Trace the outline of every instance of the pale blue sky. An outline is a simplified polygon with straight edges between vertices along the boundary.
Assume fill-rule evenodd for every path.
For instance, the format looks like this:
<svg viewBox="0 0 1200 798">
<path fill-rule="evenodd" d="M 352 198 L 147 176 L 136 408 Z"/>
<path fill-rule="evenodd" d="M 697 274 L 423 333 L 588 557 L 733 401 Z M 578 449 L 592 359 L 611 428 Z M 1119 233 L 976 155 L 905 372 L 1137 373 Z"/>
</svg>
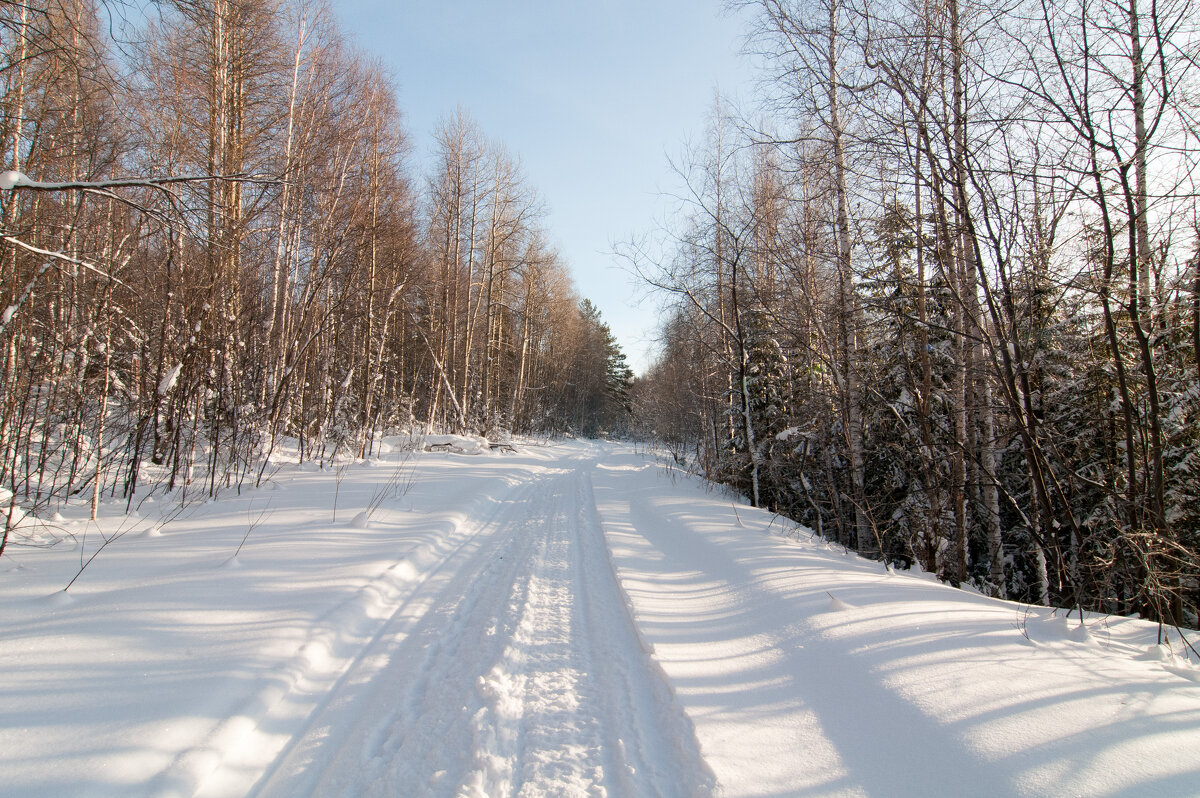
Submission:
<svg viewBox="0 0 1200 798">
<path fill-rule="evenodd" d="M 414 144 L 417 165 L 422 167 L 432 150 L 431 130 L 460 104 L 490 139 L 501 143 L 520 161 L 530 184 L 541 194 L 549 213 L 545 223 L 551 240 L 571 268 L 578 291 L 598 306 L 637 371 L 647 366 L 655 328 L 655 302 L 636 303 L 641 292 L 610 253 L 613 243 L 652 230 L 666 212 L 662 192 L 676 188 L 666 157 L 678 155 L 688 140 L 701 140 L 717 89 L 729 97 L 748 95 L 749 69 L 739 56 L 744 28 L 740 19 L 723 11 L 721 0 L 403 0 L 388 2 L 333 0 L 343 26 L 364 50 L 381 57 L 396 77 L 399 103 Z"/>
</svg>

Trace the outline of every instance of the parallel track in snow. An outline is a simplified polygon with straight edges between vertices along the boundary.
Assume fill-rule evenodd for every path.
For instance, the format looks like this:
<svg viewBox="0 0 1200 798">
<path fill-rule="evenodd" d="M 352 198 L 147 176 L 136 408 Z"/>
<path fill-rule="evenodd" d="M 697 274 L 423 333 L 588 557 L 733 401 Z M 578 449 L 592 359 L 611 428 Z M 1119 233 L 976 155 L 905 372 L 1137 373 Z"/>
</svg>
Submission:
<svg viewBox="0 0 1200 798">
<path fill-rule="evenodd" d="M 252 793 L 262 798 L 303 795 L 370 796 L 690 796 L 712 794 L 715 782 L 700 755 L 690 723 L 676 704 L 665 677 L 646 651 L 612 567 L 591 490 L 591 457 L 577 457 L 515 489 L 419 583 L 364 649 Z"/>
</svg>

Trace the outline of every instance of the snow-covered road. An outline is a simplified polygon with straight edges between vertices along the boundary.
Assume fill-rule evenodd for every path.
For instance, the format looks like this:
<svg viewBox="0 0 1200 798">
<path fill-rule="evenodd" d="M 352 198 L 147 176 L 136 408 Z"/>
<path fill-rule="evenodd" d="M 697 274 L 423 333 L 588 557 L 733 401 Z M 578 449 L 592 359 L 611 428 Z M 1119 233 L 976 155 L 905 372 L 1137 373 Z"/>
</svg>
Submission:
<svg viewBox="0 0 1200 798">
<path fill-rule="evenodd" d="M 614 576 L 591 494 L 589 456 L 575 455 L 506 490 L 483 517 L 462 525 L 463 542 L 430 570 L 349 670 L 327 706 L 318 712 L 256 795 L 273 796 L 527 795 L 532 796 L 686 796 L 711 792 L 712 781 L 700 758 L 689 722 L 673 701 L 670 688 L 645 651 Z"/>
<path fill-rule="evenodd" d="M 1155 641 L 1155 627 L 1130 619 L 1073 616 L 989 599 L 860 560 L 627 446 L 575 442 L 474 456 L 430 452 L 409 460 L 398 453 L 333 471 L 284 466 L 271 487 L 207 504 L 164 526 L 155 521 L 169 502 L 146 503 L 132 520 L 115 516 L 99 528 L 68 517 L 0 562 L 0 796 L 259 796 L 855 796 L 1184 796 L 1200 794 L 1200 669 Z M 98 535 L 127 530 L 92 563 L 67 596 L 60 591 L 95 548 Z M 372 503 L 380 505 L 367 524 L 349 522 Z"/>
</svg>

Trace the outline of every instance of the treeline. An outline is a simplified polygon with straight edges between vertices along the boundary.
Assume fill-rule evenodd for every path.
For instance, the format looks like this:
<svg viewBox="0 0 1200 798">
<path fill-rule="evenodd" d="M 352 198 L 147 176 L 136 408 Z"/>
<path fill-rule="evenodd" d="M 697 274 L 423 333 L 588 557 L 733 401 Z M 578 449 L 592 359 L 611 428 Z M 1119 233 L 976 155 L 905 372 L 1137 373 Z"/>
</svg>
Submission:
<svg viewBox="0 0 1200 798">
<path fill-rule="evenodd" d="M 856 550 L 897 562 L 916 562 L 951 582 L 1030 602 L 1144 615 L 1195 627 L 1200 599 L 1200 275 L 1197 190 L 1200 15 L 1190 0 L 982 4 L 973 0 L 749 0 L 755 24 L 749 40 L 766 69 L 762 109 L 739 117 L 718 99 L 708 143 L 680 164 L 683 206 L 660 251 L 637 245 L 625 253 L 646 278 L 675 297 L 659 361 L 638 389 L 637 410 L 658 437 L 761 505 L 791 516 Z"/>
<path fill-rule="evenodd" d="M 365 456 L 380 433 L 421 424 L 448 430 L 594 433 L 621 419 L 629 371 L 597 310 L 577 298 L 563 263 L 547 241 L 539 199 L 514 160 L 459 110 L 439 127 L 431 174 L 416 176 L 390 76 L 343 39 L 327 7 L 309 0 L 170 0 L 154 4 L 135 33 L 115 41 L 110 32 L 124 27 L 93 0 L 0 0 L 0 233 L 0 347 L 0 479 L 9 519 L 72 497 L 130 496 L 150 471 L 167 486 L 211 493 L 253 476 L 281 435 L 297 438 L 304 457 Z"/>
</svg>

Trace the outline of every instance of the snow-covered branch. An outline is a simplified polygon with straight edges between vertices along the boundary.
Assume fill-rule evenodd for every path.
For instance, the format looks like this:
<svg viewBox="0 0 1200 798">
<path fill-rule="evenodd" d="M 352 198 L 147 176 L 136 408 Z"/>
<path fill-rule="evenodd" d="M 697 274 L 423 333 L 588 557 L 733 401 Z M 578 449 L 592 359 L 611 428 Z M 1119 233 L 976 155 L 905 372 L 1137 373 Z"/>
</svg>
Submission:
<svg viewBox="0 0 1200 798">
<path fill-rule="evenodd" d="M 23 249 L 29 252 L 73 264 L 79 266 L 105 278 L 120 286 L 136 293 L 136 289 L 121 280 L 110 273 L 87 261 L 73 257 L 61 252 L 47 250 L 24 242 L 14 237 L 8 235 L 0 237 L 0 239 Z M 48 268 L 49 264 L 45 264 L 38 272 L 37 277 L 41 276 Z M 22 299 L 29 294 L 27 290 Z M 1 324 L 0 329 L 4 329 Z"/>
<path fill-rule="evenodd" d="M 146 187 L 162 189 L 167 186 L 177 184 L 213 181 L 230 181 L 265 184 L 280 182 L 279 180 L 261 175 L 203 175 L 156 177 L 134 177 L 92 181 L 36 181 L 19 171 L 7 170 L 0 174 L 0 190 L 28 189 L 42 191 L 88 190 L 103 190 L 124 187 Z"/>
</svg>

